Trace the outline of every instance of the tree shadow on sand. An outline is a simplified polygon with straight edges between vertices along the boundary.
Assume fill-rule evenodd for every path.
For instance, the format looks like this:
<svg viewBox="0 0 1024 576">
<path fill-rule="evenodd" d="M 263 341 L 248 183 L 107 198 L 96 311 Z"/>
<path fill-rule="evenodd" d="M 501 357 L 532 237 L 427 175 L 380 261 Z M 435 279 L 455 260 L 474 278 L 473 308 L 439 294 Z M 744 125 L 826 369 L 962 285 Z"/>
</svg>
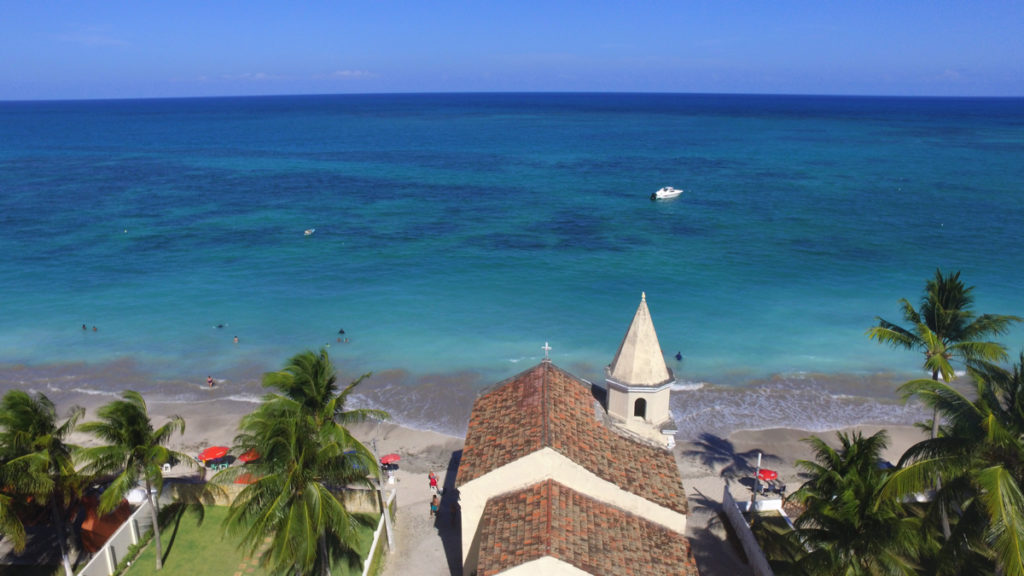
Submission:
<svg viewBox="0 0 1024 576">
<path fill-rule="evenodd" d="M 683 453 L 689 457 L 696 457 L 702 464 L 715 471 L 723 478 L 729 481 L 734 481 L 753 489 L 753 477 L 756 472 L 756 468 L 758 453 L 762 453 L 762 467 L 772 463 L 782 463 L 783 459 L 773 454 L 760 450 L 754 449 L 743 452 L 737 452 L 733 443 L 728 440 L 709 433 L 702 433 L 693 444 L 694 448 Z"/>
</svg>

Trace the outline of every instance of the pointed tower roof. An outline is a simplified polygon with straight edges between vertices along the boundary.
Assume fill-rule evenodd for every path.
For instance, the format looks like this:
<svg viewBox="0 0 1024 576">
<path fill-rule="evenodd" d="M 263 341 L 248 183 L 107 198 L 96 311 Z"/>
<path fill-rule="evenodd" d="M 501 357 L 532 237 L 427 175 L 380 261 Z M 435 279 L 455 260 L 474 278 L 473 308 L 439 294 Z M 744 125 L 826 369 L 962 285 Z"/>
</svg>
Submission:
<svg viewBox="0 0 1024 576">
<path fill-rule="evenodd" d="M 667 367 L 645 298 L 645 293 L 642 293 L 641 301 L 631 324 L 612 362 L 606 369 L 607 377 L 617 383 L 632 387 L 660 387 L 675 380 L 673 374 Z"/>
</svg>

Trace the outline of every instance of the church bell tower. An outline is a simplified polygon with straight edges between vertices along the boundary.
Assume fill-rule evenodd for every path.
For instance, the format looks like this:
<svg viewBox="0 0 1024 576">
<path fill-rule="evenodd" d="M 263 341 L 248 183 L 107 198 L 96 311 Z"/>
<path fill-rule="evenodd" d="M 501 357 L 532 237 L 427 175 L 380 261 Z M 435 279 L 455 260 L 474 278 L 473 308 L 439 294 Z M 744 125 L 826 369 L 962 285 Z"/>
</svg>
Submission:
<svg viewBox="0 0 1024 576">
<path fill-rule="evenodd" d="M 669 403 L 671 388 L 676 381 L 672 371 L 667 367 L 649 311 L 644 292 L 639 307 L 611 364 L 606 367 L 607 403 L 608 414 L 625 429 L 671 448 L 674 444 L 676 427 L 670 411 Z"/>
</svg>

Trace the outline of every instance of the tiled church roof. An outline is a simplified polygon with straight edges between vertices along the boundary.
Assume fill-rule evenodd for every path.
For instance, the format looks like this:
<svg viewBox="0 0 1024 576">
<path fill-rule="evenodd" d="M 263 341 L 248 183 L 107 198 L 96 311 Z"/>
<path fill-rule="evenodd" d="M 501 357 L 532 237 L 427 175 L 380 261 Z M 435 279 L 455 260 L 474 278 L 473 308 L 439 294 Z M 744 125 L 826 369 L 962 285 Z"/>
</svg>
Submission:
<svg viewBox="0 0 1024 576">
<path fill-rule="evenodd" d="M 698 572 L 687 540 L 683 535 L 579 493 L 559 483 L 548 480 L 519 491 L 496 497 L 488 502 L 480 529 L 480 554 L 477 569 L 478 576 L 488 576 L 545 556 L 551 556 L 593 575 L 617 575 L 650 576 L 675 575 L 696 576 Z"/>
<path fill-rule="evenodd" d="M 676 462 L 671 452 L 628 438 L 609 429 L 596 415 L 595 402 L 588 385 L 547 361 L 545 361 L 499 384 L 476 401 L 472 412 L 456 484 L 461 486 L 489 472 L 546 447 L 552 449 L 608 482 L 661 506 L 683 514 L 687 513 L 687 500 Z"/>
</svg>

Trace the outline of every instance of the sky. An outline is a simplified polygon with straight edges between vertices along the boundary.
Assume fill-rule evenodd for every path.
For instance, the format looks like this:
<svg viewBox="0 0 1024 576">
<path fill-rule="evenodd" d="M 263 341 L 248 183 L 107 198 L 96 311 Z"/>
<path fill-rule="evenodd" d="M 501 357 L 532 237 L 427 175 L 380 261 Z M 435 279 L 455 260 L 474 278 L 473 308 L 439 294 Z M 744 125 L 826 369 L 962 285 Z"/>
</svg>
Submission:
<svg viewBox="0 0 1024 576">
<path fill-rule="evenodd" d="M 431 0 L 241 1 L 0 0 L 0 100 L 133 98 L 292 94 L 435 92 L 635 92 L 955 96 L 1024 96 L 1024 0 L 858 0 L 688 1 Z"/>
</svg>

